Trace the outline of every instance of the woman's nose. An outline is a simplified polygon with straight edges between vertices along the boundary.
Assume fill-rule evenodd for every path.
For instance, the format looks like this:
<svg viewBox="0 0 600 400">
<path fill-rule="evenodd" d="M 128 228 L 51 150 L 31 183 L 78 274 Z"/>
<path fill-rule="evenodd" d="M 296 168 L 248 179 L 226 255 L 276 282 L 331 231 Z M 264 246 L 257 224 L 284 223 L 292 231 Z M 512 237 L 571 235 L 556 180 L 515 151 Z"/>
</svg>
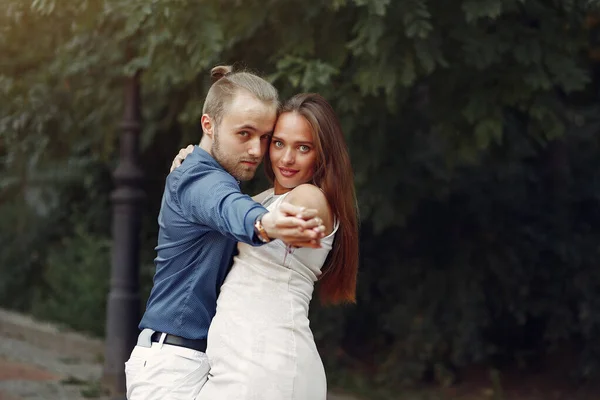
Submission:
<svg viewBox="0 0 600 400">
<path fill-rule="evenodd" d="M 289 149 L 287 150 L 286 150 L 283 156 L 282 161 L 287 164 L 290 164 L 294 162 L 293 150 Z"/>
</svg>

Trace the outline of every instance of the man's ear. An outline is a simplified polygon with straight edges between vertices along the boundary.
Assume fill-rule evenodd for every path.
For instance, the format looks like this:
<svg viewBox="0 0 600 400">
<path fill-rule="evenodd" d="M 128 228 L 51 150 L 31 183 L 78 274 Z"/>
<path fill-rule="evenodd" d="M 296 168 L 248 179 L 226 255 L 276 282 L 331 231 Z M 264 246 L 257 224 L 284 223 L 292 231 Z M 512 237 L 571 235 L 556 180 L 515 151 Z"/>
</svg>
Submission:
<svg viewBox="0 0 600 400">
<path fill-rule="evenodd" d="M 214 130 L 213 121 L 209 115 L 207 114 L 203 114 L 201 118 L 201 126 L 203 131 L 203 135 L 207 135 L 210 139 L 213 139 L 214 135 Z"/>
</svg>

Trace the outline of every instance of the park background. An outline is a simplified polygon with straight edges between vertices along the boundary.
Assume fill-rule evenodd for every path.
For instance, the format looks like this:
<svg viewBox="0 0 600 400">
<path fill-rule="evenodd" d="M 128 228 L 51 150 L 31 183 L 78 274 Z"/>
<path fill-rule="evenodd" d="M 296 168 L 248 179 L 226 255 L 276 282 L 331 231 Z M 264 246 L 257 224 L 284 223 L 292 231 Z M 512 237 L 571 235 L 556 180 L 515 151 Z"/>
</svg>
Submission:
<svg viewBox="0 0 600 400">
<path fill-rule="evenodd" d="M 369 398 L 398 398 L 424 388 L 459 388 L 477 379 L 491 382 L 494 390 L 481 396 L 499 396 L 502 386 L 524 377 L 575 393 L 598 378 L 600 370 L 600 37 L 597 0 L 343 0 L 321 1 L 279 0 L 0 0 L 0 305 L 100 337 L 104 335 L 111 260 L 111 196 L 122 128 L 124 77 L 141 70 L 143 125 L 140 142 L 144 194 L 140 276 L 143 303 L 151 286 L 160 199 L 171 160 L 180 148 L 199 141 L 202 101 L 210 84 L 209 69 L 215 65 L 237 63 L 269 78 L 286 98 L 298 92 L 315 91 L 328 98 L 341 119 L 351 153 L 361 216 L 358 304 L 331 308 L 311 302 L 311 323 L 331 384 Z M 243 189 L 255 194 L 268 184 L 263 175 Z"/>
</svg>

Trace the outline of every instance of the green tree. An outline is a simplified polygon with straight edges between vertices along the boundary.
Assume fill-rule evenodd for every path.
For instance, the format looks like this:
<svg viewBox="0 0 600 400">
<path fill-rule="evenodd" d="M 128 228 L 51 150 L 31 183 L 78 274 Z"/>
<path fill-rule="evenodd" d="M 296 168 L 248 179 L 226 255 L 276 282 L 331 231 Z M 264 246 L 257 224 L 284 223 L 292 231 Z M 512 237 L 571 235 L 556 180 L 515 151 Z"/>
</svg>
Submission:
<svg viewBox="0 0 600 400">
<path fill-rule="evenodd" d="M 9 204 L 26 204 L 14 218 L 48 224 L 49 215 L 65 222 L 72 210 L 87 209 L 85 227 L 92 238 L 107 234 L 109 172 L 114 165 L 122 106 L 122 77 L 142 69 L 144 120 L 142 161 L 148 180 L 149 204 L 145 231 L 147 259 L 151 257 L 157 207 L 169 162 L 179 147 L 199 140 L 198 121 L 211 67 L 221 63 L 240 63 L 269 77 L 286 97 L 301 91 L 318 91 L 330 100 L 342 120 L 353 160 L 363 225 L 359 305 L 350 309 L 326 310 L 315 307 L 316 333 L 329 363 L 338 363 L 338 346 L 365 362 L 368 354 L 350 350 L 359 344 L 370 352 L 381 376 L 421 376 L 434 365 L 459 365 L 517 351 L 492 333 L 496 329 L 518 335 L 526 331 L 539 332 L 537 340 L 521 338 L 523 348 L 546 347 L 580 335 L 590 344 L 600 322 L 590 317 L 597 299 L 593 290 L 600 281 L 591 270 L 597 251 L 593 243 L 598 234 L 579 211 L 594 209 L 596 185 L 587 186 L 581 175 L 594 182 L 597 149 L 594 95 L 591 22 L 598 11 L 597 2 L 578 0 L 456 0 L 433 4 L 424 0 L 245 1 L 129 0 L 70 1 L 66 0 L 4 0 L 0 18 L 0 154 L 1 158 L 0 207 L 9 215 Z M 49 265 L 58 263 L 52 250 L 59 246 L 40 231 L 41 251 L 47 245 Z M 82 234 L 65 224 L 58 236 L 81 238 Z M 563 316 L 574 323 L 568 330 L 558 322 Z M 24 266 L 30 272 L 45 258 Z M 50 273 L 47 282 L 63 282 Z M 545 290 L 535 289 L 543 281 Z"/>
</svg>

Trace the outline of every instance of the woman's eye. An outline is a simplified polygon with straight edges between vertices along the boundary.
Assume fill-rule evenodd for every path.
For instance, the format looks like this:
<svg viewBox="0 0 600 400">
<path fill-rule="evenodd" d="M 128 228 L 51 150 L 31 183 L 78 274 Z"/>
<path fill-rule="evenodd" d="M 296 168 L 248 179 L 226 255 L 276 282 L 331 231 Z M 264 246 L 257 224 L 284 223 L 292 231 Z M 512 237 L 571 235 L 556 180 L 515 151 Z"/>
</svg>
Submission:
<svg viewBox="0 0 600 400">
<path fill-rule="evenodd" d="M 273 141 L 274 146 L 277 148 L 281 148 L 283 147 L 283 143 L 280 141 L 274 140 L 276 141 Z"/>
<path fill-rule="evenodd" d="M 305 145 L 301 145 L 299 148 L 300 151 L 304 153 L 308 152 L 309 150 L 310 152 L 310 147 Z"/>
</svg>

